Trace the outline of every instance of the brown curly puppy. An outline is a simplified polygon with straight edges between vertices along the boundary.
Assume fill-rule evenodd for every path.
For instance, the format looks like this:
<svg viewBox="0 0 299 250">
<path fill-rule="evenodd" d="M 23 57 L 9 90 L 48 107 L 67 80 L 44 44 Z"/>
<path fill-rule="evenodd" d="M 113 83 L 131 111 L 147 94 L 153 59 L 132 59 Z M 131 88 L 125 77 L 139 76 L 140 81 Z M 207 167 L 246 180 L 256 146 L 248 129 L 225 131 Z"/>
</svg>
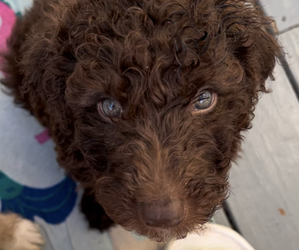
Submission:
<svg viewBox="0 0 299 250">
<path fill-rule="evenodd" d="M 8 42 L 9 50 L 5 57 L 6 63 L 4 69 L 6 76 L 2 83 L 11 89 L 17 103 L 30 110 L 43 125 L 48 127 L 55 142 L 59 163 L 69 174 L 83 185 L 86 191 L 81 207 L 93 227 L 103 230 L 110 226 L 112 222 L 105 213 L 115 222 L 128 229 L 156 240 L 184 237 L 188 232 L 200 230 L 202 225 L 207 222 L 228 196 L 228 174 L 232 160 L 236 159 L 242 138 L 241 132 L 249 128 L 259 92 L 266 92 L 265 81 L 272 73 L 280 48 L 275 38 L 265 31 L 271 26 L 272 20 L 265 18 L 255 4 L 244 0 L 35 0 L 33 7 L 23 18 L 19 19 Z"/>
</svg>

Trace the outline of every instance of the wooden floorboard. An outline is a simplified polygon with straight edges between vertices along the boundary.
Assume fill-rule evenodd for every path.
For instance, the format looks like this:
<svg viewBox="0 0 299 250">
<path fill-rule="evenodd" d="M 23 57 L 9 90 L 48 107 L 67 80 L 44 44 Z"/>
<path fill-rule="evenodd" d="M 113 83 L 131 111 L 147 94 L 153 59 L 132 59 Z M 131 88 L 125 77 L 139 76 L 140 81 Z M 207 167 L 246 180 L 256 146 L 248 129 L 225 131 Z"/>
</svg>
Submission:
<svg viewBox="0 0 299 250">
<path fill-rule="evenodd" d="M 285 52 L 285 57 L 289 67 L 293 74 L 298 85 L 299 81 L 299 27 L 291 30 L 282 34 L 278 37 L 282 45 Z M 299 12 L 299 7 L 298 9 L 298 14 Z"/>
<path fill-rule="evenodd" d="M 297 0 L 260 0 L 260 2 L 262 6 L 267 14 L 274 17 L 276 21 L 278 29 L 282 32 L 283 32 L 294 26 L 299 24 L 299 1 Z"/>
</svg>

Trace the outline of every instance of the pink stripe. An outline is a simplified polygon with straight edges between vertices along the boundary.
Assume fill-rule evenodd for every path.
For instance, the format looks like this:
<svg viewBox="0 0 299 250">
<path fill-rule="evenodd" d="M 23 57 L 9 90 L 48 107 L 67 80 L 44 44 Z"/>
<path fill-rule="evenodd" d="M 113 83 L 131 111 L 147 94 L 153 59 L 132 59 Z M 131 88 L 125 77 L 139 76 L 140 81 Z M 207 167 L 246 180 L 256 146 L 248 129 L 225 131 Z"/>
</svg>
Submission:
<svg viewBox="0 0 299 250">
<path fill-rule="evenodd" d="M 48 132 L 48 129 L 45 130 L 41 133 L 36 135 L 35 137 L 39 144 L 41 144 L 41 145 L 45 143 L 49 140 L 51 139 Z"/>
<path fill-rule="evenodd" d="M 14 13 L 8 6 L 1 2 L 0 3 L 0 15 L 1 19 L 0 34 L 0 50 L 6 50 L 6 40 L 10 35 L 14 24 L 16 20 L 16 17 Z"/>
</svg>

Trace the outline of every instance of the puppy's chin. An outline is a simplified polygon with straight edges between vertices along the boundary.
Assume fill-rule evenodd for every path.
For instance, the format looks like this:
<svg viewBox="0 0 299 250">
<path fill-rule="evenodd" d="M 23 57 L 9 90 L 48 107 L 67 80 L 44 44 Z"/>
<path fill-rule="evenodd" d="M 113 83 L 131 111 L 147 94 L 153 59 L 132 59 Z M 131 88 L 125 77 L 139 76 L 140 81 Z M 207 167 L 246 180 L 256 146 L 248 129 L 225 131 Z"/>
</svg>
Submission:
<svg viewBox="0 0 299 250">
<path fill-rule="evenodd" d="M 193 230 L 186 230 L 183 225 L 180 228 L 179 225 L 176 229 L 172 228 L 148 228 L 148 232 L 144 236 L 144 230 L 145 228 L 142 229 L 143 233 L 139 233 L 138 231 L 132 231 L 133 234 L 138 236 L 141 237 L 147 237 L 149 240 L 158 242 L 162 242 L 166 243 L 172 240 L 178 240 L 183 239 L 190 233 L 202 234 L 205 230 L 207 228 L 206 224 L 202 224 L 204 225 L 196 225 Z"/>
<path fill-rule="evenodd" d="M 136 236 L 134 237 L 138 237 L 138 239 L 148 239 L 152 241 L 161 242 L 167 243 L 168 242 L 172 240 L 177 240 L 185 238 L 187 235 L 188 234 L 183 234 L 179 236 L 175 237 L 170 235 L 170 231 L 166 229 L 158 229 L 155 235 L 154 236 L 148 235 L 150 236 L 144 236 L 140 235 L 137 233 L 133 231 L 132 234 Z"/>
<path fill-rule="evenodd" d="M 182 233 L 177 235 L 173 235 L 171 231 L 171 229 L 155 229 L 155 233 L 153 235 L 149 235 L 146 237 L 150 240 L 160 242 L 164 242 L 166 243 L 172 240 L 177 240 L 185 238 L 187 235 L 187 233 Z"/>
</svg>

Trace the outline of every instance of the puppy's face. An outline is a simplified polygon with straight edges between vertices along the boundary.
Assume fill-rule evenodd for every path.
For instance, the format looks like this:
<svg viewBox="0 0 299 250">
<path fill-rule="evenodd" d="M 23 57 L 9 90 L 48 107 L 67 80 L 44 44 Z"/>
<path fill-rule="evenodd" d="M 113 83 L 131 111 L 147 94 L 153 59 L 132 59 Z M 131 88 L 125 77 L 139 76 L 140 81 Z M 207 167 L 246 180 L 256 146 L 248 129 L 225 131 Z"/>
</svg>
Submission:
<svg viewBox="0 0 299 250">
<path fill-rule="evenodd" d="M 168 63 L 165 58 L 160 58 L 166 64 L 161 68 L 154 62 L 143 70 L 129 69 L 120 77 L 116 71 L 108 69 L 107 89 L 95 84 L 96 88 L 92 90 L 86 89 L 76 98 L 69 92 L 71 99 L 75 100 L 77 121 L 76 130 L 77 143 L 84 156 L 85 162 L 95 175 L 93 186 L 98 201 L 113 220 L 128 229 L 157 240 L 164 240 L 172 237 L 179 238 L 184 237 L 188 232 L 201 229 L 200 225 L 206 223 L 228 195 L 228 172 L 231 162 L 236 156 L 241 139 L 240 132 L 249 126 L 252 107 L 250 89 L 247 89 L 243 71 L 238 61 L 233 59 L 227 59 L 216 66 L 212 64 L 180 69 L 173 57 Z M 81 78 L 74 73 L 73 83 Z M 111 84 L 111 76 L 116 80 Z M 84 106 L 79 108 L 80 103 Z"/>
<path fill-rule="evenodd" d="M 275 65 L 275 56 L 279 50 L 275 40 L 261 29 L 263 25 L 269 25 L 257 10 L 243 1 L 157 1 L 140 1 L 135 5 L 129 1 L 80 1 L 76 4 L 66 5 L 69 11 L 58 17 L 63 25 L 56 27 L 54 42 L 48 44 L 57 54 L 52 63 L 56 70 L 61 70 L 61 74 L 56 73 L 58 79 L 67 79 L 60 89 L 63 93 L 64 111 L 59 113 L 62 117 L 52 130 L 53 137 L 58 143 L 60 162 L 65 167 L 86 186 L 92 187 L 98 200 L 112 220 L 128 229 L 157 240 L 184 237 L 188 232 L 200 230 L 202 225 L 207 222 L 228 195 L 228 173 L 231 162 L 236 158 L 240 145 L 242 131 L 248 129 L 259 90 L 265 90 L 264 83 Z M 48 109 L 62 110 L 55 101 Z M 53 100 L 58 96 L 55 91 Z M 63 138 L 67 133 L 68 139 Z"/>
</svg>

